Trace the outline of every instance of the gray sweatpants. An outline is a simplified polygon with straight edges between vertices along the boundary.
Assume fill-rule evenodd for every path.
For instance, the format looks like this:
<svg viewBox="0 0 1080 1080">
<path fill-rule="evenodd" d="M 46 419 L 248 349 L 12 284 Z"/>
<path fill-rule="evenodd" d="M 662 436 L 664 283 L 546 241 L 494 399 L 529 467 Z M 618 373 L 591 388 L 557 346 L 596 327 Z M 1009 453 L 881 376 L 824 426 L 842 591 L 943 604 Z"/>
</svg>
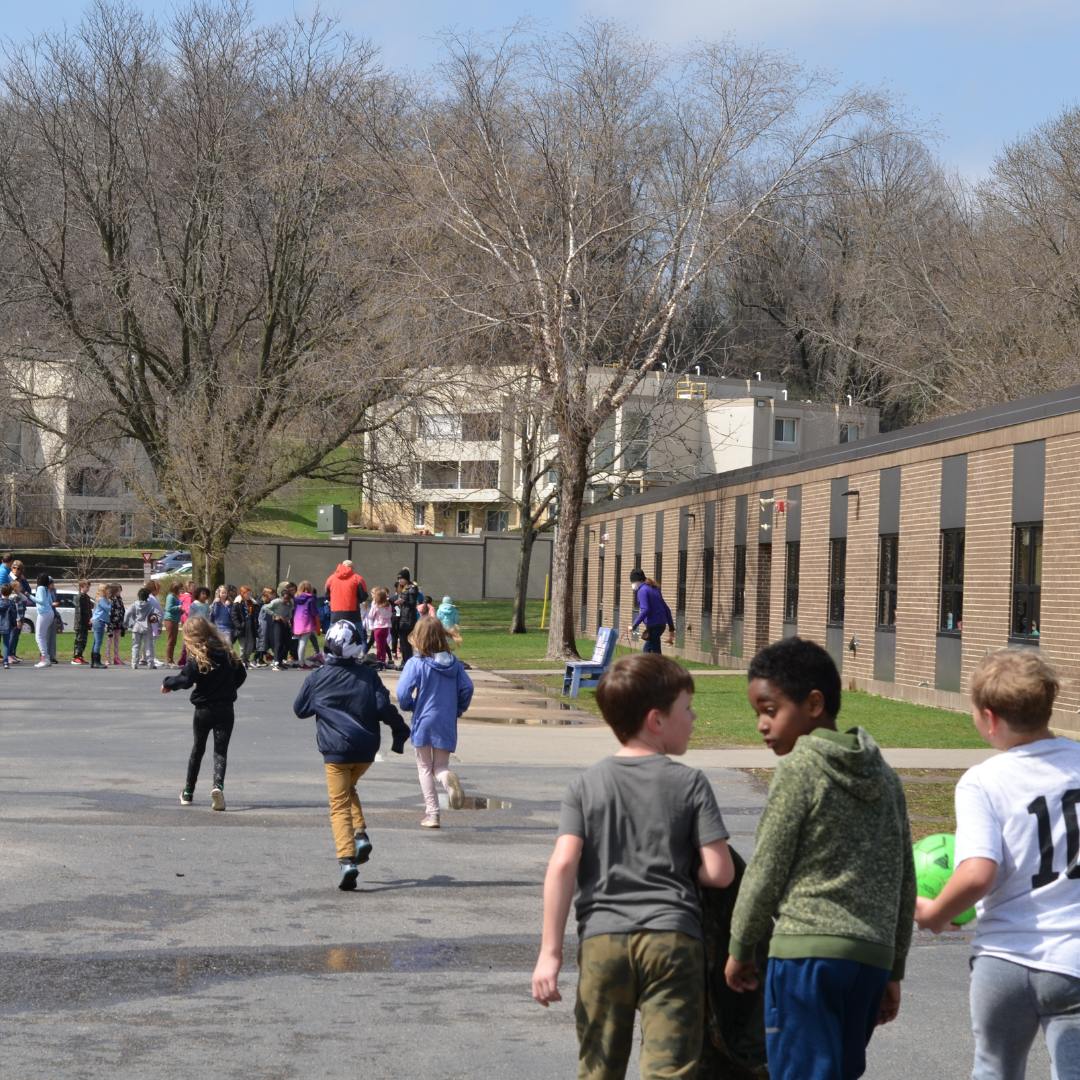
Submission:
<svg viewBox="0 0 1080 1080">
<path fill-rule="evenodd" d="M 1080 978 L 1023 966 L 996 957 L 980 956 L 973 961 L 970 995 L 972 1022 L 976 1043 L 973 1080 L 1024 1080 L 1028 1054 L 1041 1024 L 1052 1060 L 1052 1080 L 1080 1080 Z"/>
</svg>

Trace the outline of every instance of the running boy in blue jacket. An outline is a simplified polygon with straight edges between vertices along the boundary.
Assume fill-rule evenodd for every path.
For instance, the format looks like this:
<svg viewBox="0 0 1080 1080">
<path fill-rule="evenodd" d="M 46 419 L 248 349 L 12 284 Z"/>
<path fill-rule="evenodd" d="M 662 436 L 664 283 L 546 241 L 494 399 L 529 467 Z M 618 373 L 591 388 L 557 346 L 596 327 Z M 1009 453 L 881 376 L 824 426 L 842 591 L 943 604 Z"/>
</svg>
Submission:
<svg viewBox="0 0 1080 1080">
<path fill-rule="evenodd" d="M 358 865 L 368 861 L 372 848 L 356 786 L 373 762 L 381 744 L 380 721 L 388 725 L 393 733 L 392 752 L 402 754 L 410 732 L 375 670 L 357 662 L 363 648 L 361 633 L 352 622 L 341 620 L 330 627 L 324 642 L 325 665 L 307 677 L 295 702 L 294 711 L 298 718 L 317 717 L 317 745 L 325 761 L 331 818 L 340 869 L 338 887 L 346 891 L 356 889 Z"/>
</svg>

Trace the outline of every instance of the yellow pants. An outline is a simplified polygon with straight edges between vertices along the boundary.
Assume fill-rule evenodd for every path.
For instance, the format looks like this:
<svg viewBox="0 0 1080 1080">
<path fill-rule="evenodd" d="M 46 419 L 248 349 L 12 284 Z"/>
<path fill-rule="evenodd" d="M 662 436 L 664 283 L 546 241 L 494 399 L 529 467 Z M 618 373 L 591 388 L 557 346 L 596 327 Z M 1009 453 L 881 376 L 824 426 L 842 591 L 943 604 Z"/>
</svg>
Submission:
<svg viewBox="0 0 1080 1080">
<path fill-rule="evenodd" d="M 339 859 L 353 856 L 355 852 L 355 832 L 365 829 L 365 821 L 360 801 L 356 791 L 356 784 L 370 767 L 371 762 L 357 763 L 325 763 L 330 809 L 330 817 Z"/>
</svg>

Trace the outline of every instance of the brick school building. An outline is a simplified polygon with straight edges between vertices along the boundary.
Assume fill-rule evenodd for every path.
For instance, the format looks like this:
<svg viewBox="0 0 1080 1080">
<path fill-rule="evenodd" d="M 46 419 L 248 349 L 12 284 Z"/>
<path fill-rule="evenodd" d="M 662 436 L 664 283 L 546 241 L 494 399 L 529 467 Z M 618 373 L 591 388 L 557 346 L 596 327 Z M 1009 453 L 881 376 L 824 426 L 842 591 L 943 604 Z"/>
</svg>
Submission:
<svg viewBox="0 0 1080 1080">
<path fill-rule="evenodd" d="M 599 625 L 627 627 L 635 615 L 628 573 L 636 566 L 658 580 L 676 618 L 676 652 L 685 658 L 742 668 L 760 646 L 794 633 L 823 643 L 839 665 L 846 688 L 966 711 L 969 672 L 984 653 L 1011 645 L 1039 649 L 1063 679 L 1053 724 L 1061 731 L 1080 733 L 1080 386 L 807 453 L 797 458 L 705 477 L 586 508 L 576 547 L 575 614 L 580 632 L 593 637 Z"/>
</svg>

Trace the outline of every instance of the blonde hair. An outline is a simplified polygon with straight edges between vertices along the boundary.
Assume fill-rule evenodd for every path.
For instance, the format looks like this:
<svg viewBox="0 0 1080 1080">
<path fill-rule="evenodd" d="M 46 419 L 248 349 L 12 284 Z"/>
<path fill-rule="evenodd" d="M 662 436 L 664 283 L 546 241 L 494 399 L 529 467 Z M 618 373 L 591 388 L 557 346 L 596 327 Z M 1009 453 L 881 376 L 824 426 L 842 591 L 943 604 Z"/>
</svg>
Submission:
<svg viewBox="0 0 1080 1080">
<path fill-rule="evenodd" d="M 444 627 L 438 619 L 430 616 L 423 616 L 417 623 L 408 640 L 414 647 L 419 655 L 430 657 L 439 652 L 446 652 L 451 651 L 451 645 Z"/>
<path fill-rule="evenodd" d="M 210 650 L 223 652 L 227 658 L 229 663 L 235 666 L 237 661 L 235 656 L 214 625 L 202 616 L 193 616 L 186 621 L 182 630 L 184 644 L 189 655 L 195 660 L 198 670 L 204 674 L 209 672 L 216 666 L 210 656 Z"/>
<path fill-rule="evenodd" d="M 377 607 L 382 607 L 389 603 L 389 592 L 385 587 L 379 586 L 375 586 L 372 590 L 372 603 Z"/>
<path fill-rule="evenodd" d="M 100 583 L 97 588 L 95 599 L 99 599 L 107 596 L 110 586 L 106 583 Z"/>
<path fill-rule="evenodd" d="M 974 669 L 971 679 L 971 696 L 973 704 L 981 711 L 990 710 L 1017 731 L 1036 731 L 1050 722 L 1056 695 L 1060 688 L 1060 682 L 1053 670 L 1033 648 L 1002 650 L 985 656 Z"/>
<path fill-rule="evenodd" d="M 298 588 L 298 592 L 303 593 L 313 594 L 314 591 L 311 583 L 305 580 L 300 582 Z"/>
<path fill-rule="evenodd" d="M 261 601 L 265 604 L 276 598 L 276 592 L 271 587 L 263 587 L 261 594 Z"/>
</svg>

